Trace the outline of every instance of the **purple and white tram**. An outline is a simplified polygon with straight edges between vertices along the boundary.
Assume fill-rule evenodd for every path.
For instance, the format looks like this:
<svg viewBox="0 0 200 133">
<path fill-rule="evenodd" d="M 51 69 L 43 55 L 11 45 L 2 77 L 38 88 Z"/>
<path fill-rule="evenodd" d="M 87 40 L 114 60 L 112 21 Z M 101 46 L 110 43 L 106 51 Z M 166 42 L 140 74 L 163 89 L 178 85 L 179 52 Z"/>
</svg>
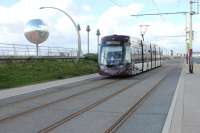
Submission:
<svg viewBox="0 0 200 133">
<path fill-rule="evenodd" d="M 109 35 L 111 36 L 106 36 L 101 39 L 101 43 L 99 47 L 98 63 L 99 65 L 99 74 L 107 76 L 134 75 L 138 73 L 139 73 L 150 70 L 154 68 L 162 66 L 161 65 L 161 57 L 162 53 L 159 47 L 146 43 L 145 43 L 140 40 L 136 38 L 133 38 L 129 36 L 121 35 Z"/>
</svg>

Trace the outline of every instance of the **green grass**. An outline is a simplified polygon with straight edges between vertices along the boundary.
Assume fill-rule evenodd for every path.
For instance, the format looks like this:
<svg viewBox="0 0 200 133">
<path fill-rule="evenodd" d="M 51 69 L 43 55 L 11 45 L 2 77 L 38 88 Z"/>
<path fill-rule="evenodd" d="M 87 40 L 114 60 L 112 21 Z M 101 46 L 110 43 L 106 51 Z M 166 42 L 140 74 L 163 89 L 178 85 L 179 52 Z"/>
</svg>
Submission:
<svg viewBox="0 0 200 133">
<path fill-rule="evenodd" d="M 83 59 L 84 60 L 80 60 L 77 64 L 75 61 L 71 60 L 31 60 L 24 62 L 9 62 L 2 64 L 0 64 L 0 89 L 22 86 L 30 84 L 38 83 L 48 81 L 67 78 L 77 76 L 94 73 L 96 73 L 98 68 L 97 69 L 97 65 L 96 61 Z"/>
</svg>

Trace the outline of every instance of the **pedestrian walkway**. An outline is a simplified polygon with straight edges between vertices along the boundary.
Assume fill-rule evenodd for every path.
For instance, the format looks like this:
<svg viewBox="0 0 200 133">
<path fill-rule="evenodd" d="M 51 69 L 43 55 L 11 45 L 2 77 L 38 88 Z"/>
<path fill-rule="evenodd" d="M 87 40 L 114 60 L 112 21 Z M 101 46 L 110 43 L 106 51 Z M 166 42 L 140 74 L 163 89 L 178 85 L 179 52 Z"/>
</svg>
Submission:
<svg viewBox="0 0 200 133">
<path fill-rule="evenodd" d="M 194 70 L 194 74 L 185 74 L 184 79 L 184 92 L 183 111 L 182 128 L 182 133 L 200 133 L 200 65 L 195 65 Z"/>
<path fill-rule="evenodd" d="M 188 66 L 184 65 L 179 81 L 176 91 L 174 95 L 172 103 L 169 111 L 168 114 L 164 128 L 162 133 L 200 133 L 200 64 L 194 64 L 194 73 L 189 75 L 188 70 Z"/>
</svg>

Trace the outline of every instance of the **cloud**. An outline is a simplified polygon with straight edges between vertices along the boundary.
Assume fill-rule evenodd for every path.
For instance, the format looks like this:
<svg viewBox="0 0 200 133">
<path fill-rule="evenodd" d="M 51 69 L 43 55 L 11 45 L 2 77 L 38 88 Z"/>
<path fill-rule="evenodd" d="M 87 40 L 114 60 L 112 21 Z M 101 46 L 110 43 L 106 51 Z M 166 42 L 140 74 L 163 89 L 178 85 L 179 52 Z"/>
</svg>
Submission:
<svg viewBox="0 0 200 133">
<path fill-rule="evenodd" d="M 17 3 L 11 6 L 7 7 L 0 6 L 0 29 L 4 29 L 2 33 L 1 31 L 1 36 L 3 36 L 4 40 L 0 40 L 1 41 L 5 41 L 6 38 L 8 42 L 9 41 L 14 39 L 11 37 L 15 36 L 17 36 L 13 38 L 17 38 L 17 37 L 24 41 L 22 37 L 24 28 L 24 26 L 28 20 L 35 18 L 43 18 L 47 19 L 47 16 L 49 16 L 45 14 L 41 14 L 41 12 L 39 9 L 39 7 L 46 5 L 47 6 L 52 6 L 48 3 L 50 3 L 61 8 L 66 8 L 67 6 L 71 4 L 71 0 L 59 0 L 62 2 L 57 2 L 54 0 L 36 0 L 32 1 L 22 0 Z M 51 14 L 51 11 L 46 14 Z M 8 36 L 6 35 L 11 35 L 12 33 L 12 36 Z M 27 5 L 31 5 L 32 6 L 27 6 Z M 66 6 L 63 6 L 64 5 Z"/>
<path fill-rule="evenodd" d="M 169 36 L 184 35 L 185 33 L 184 29 L 186 25 L 182 24 L 178 25 L 169 20 L 164 21 L 159 18 L 155 19 L 140 19 L 137 17 L 131 17 L 130 14 L 136 14 L 141 11 L 144 6 L 145 5 L 137 4 L 131 4 L 131 5 L 123 7 L 123 8 L 116 7 L 116 6 L 112 7 L 103 13 L 98 22 L 97 27 L 101 27 L 102 35 L 117 34 L 123 34 L 133 36 L 138 38 L 142 38 L 140 36 L 140 30 L 139 25 L 143 24 L 147 24 L 150 25 L 145 35 L 145 40 L 163 47 L 171 49 L 176 49 L 176 53 L 181 48 L 182 53 L 185 49 L 185 39 L 184 37 L 178 38 L 169 38 L 165 36 Z"/>
<path fill-rule="evenodd" d="M 38 0 L 30 1 L 26 0 L 22 0 L 17 3 L 11 6 L 7 7 L 0 6 L 0 31 L 1 29 L 0 38 L 0 42 L 17 43 L 26 44 L 30 44 L 25 38 L 23 34 L 24 27 L 28 20 L 35 18 L 42 18 L 49 28 L 50 35 L 47 41 L 42 44 L 48 46 L 55 46 L 71 48 L 77 48 L 77 37 L 74 25 L 70 21 L 65 15 L 58 11 L 51 9 L 47 9 L 39 10 L 38 8 L 42 6 L 52 6 L 57 7 L 65 11 L 71 15 L 76 22 L 80 24 L 81 30 L 82 47 L 86 52 L 87 46 L 87 37 L 86 26 L 90 25 L 91 29 L 90 36 L 90 47 L 93 52 L 95 52 L 97 48 L 97 41 L 96 30 L 100 28 L 101 37 L 105 35 L 114 34 L 123 34 L 133 36 L 140 38 L 140 33 L 139 24 L 149 24 L 150 26 L 146 34 L 145 35 L 145 39 L 164 47 L 169 48 L 177 48 L 181 45 L 175 45 L 175 42 L 183 42 L 183 45 L 180 46 L 184 48 L 184 38 L 163 38 L 165 39 L 158 38 L 158 36 L 179 35 L 184 33 L 184 25 L 177 25 L 172 22 L 168 21 L 162 21 L 159 19 L 140 19 L 136 17 L 131 17 L 130 14 L 136 14 L 142 11 L 144 7 L 149 5 L 145 5 L 138 3 L 133 3 L 126 6 L 120 7 L 114 6 L 107 8 L 97 16 L 96 15 L 90 5 L 86 4 L 78 5 L 72 0 L 59 0 L 59 2 L 56 0 Z M 156 0 L 157 3 L 164 2 L 161 0 Z M 174 2 L 177 0 L 170 0 L 167 2 Z"/>
<path fill-rule="evenodd" d="M 180 0 L 154 0 L 156 3 L 161 4 L 173 4 L 178 2 Z"/>
<path fill-rule="evenodd" d="M 89 12 L 93 9 L 90 8 L 92 7 L 88 5 L 86 4 L 82 6 L 83 10 L 87 12 Z"/>
<path fill-rule="evenodd" d="M 76 10 L 77 8 L 75 4 L 74 4 L 72 0 L 59 0 L 59 2 L 56 0 L 38 0 L 30 1 L 26 0 L 22 0 L 17 3 L 11 6 L 7 7 L 0 6 L 0 27 L 1 31 L 0 36 L 0 42 L 30 44 L 25 38 L 23 33 L 25 24 L 31 19 L 36 18 L 42 18 L 49 28 L 50 35 L 47 41 L 40 45 L 57 46 L 58 46 L 77 48 L 76 44 L 77 42 L 77 38 L 75 28 L 74 26 L 66 16 L 60 12 L 52 9 L 47 9 L 39 10 L 39 7 L 46 6 L 53 6 L 63 10 L 70 14 L 74 19 L 76 22 L 81 24 L 81 26 L 86 23 L 94 21 L 94 16 L 88 13 L 88 15 L 85 15 L 84 12 L 90 12 L 91 8 L 87 5 L 83 5 L 82 9 L 78 11 Z M 32 6 L 27 6 L 27 5 L 31 5 Z"/>
<path fill-rule="evenodd" d="M 112 7 L 103 13 L 102 15 L 99 19 L 98 24 L 97 22 L 97 27 L 101 27 L 102 31 L 103 36 L 104 35 L 108 34 L 112 34 L 121 33 L 121 34 L 129 29 L 131 24 L 131 19 L 132 19 L 130 15 L 132 14 L 136 14 L 142 9 L 143 5 L 139 4 L 130 4 L 132 5 L 122 7 L 122 8 L 116 6 Z"/>
</svg>

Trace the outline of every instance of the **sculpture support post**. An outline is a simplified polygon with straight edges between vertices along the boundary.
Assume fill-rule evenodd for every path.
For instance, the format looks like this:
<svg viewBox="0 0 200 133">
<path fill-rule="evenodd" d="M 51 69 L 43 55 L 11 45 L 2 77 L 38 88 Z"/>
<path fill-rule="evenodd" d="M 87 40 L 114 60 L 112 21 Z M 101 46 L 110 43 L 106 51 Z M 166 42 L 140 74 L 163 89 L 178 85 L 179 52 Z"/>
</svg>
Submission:
<svg viewBox="0 0 200 133">
<path fill-rule="evenodd" d="M 38 57 L 39 54 L 38 53 L 39 49 L 38 51 L 38 44 L 36 44 L 36 56 Z"/>
<path fill-rule="evenodd" d="M 98 28 L 96 33 L 97 37 L 97 55 L 99 51 L 99 37 L 101 34 L 100 35 L 100 30 Z"/>
<path fill-rule="evenodd" d="M 89 25 L 88 24 L 86 29 L 87 33 L 87 46 L 88 44 L 87 49 L 87 53 L 89 54 L 90 53 L 89 50 L 89 34 L 90 30 L 91 30 Z"/>
<path fill-rule="evenodd" d="M 81 55 L 81 50 L 82 52 L 81 47 L 81 42 L 80 29 L 80 25 L 77 25 L 71 16 L 64 11 L 58 8 L 54 7 L 40 7 L 40 9 L 50 8 L 58 10 L 65 14 L 71 21 L 73 24 L 76 30 L 77 34 L 78 39 L 77 37 L 78 47 L 77 60 L 79 60 Z"/>
</svg>

